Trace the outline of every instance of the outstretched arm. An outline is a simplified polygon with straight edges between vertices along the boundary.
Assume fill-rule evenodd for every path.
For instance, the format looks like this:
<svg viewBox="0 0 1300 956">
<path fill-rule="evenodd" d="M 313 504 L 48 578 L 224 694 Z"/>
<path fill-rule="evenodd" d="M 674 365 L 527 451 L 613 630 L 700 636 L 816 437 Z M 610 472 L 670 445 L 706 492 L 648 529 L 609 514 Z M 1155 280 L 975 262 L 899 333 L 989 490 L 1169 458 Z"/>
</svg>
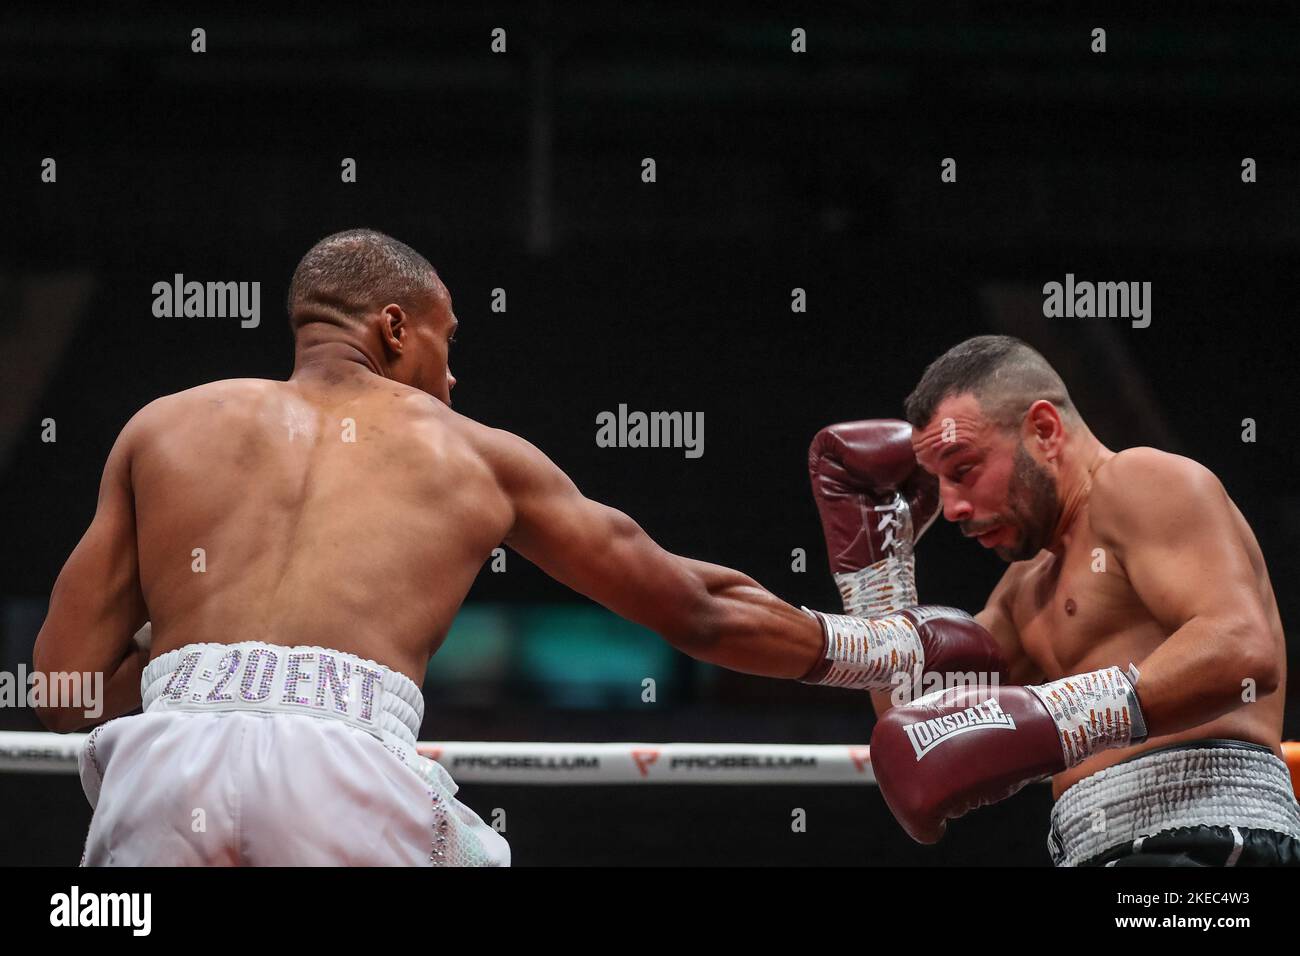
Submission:
<svg viewBox="0 0 1300 956">
<path fill-rule="evenodd" d="M 823 638 L 820 624 L 738 571 L 675 555 L 658 546 L 627 514 L 585 498 L 570 479 L 535 447 L 509 433 L 495 432 L 490 458 L 515 510 L 515 522 L 506 542 L 552 577 L 621 616 L 652 629 L 678 649 L 698 659 L 742 672 L 780 678 L 800 678 L 812 668 L 822 654 Z"/>
</svg>

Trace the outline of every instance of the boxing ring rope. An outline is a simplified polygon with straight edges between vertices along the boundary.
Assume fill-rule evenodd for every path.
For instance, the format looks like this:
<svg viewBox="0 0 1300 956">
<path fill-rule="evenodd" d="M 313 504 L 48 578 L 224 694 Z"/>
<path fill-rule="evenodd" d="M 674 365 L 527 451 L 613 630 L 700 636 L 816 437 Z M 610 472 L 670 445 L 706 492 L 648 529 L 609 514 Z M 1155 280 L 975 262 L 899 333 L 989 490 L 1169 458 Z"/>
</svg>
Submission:
<svg viewBox="0 0 1300 956">
<path fill-rule="evenodd" d="M 866 745 L 811 745 L 695 743 L 539 743 L 517 742 L 421 742 L 416 746 L 422 754 L 443 764 L 457 782 L 541 785 L 720 784 L 875 785 L 869 751 Z M 75 774 L 86 734 L 0 731 L 0 772 Z M 1300 798 L 1300 742 L 1284 742 L 1281 749 Z"/>
<path fill-rule="evenodd" d="M 458 783 L 490 783 L 544 785 L 694 784 L 875 784 L 866 745 L 813 745 L 685 743 L 532 743 L 506 742 L 421 742 L 416 746 L 422 754 L 441 763 Z M 87 735 L 38 732 L 0 732 L 0 772 L 76 774 L 78 756 Z"/>
</svg>

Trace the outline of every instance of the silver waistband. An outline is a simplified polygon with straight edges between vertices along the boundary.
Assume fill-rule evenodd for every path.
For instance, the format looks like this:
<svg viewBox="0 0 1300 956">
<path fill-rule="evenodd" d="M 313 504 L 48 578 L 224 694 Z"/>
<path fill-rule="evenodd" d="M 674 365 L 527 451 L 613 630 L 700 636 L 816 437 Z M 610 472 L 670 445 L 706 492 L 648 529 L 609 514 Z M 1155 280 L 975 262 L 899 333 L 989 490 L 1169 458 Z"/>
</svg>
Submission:
<svg viewBox="0 0 1300 956">
<path fill-rule="evenodd" d="M 336 650 L 311 646 L 281 646 L 252 641 L 229 644 L 193 644 L 162 654 L 147 665 L 141 677 L 144 711 L 246 711 L 299 714 L 340 721 L 369 733 L 403 757 L 413 759 L 417 734 L 423 717 L 424 703 L 420 689 L 408 677 L 376 662 Z"/>
<path fill-rule="evenodd" d="M 1048 847 L 1056 866 L 1075 866 L 1120 845 L 1134 843 L 1162 831 L 1191 826 L 1226 826 L 1274 831 L 1300 839 L 1300 813 L 1287 766 L 1270 752 L 1248 747 L 1196 747 L 1154 751 L 1099 771 L 1072 785 L 1054 805 Z"/>
</svg>

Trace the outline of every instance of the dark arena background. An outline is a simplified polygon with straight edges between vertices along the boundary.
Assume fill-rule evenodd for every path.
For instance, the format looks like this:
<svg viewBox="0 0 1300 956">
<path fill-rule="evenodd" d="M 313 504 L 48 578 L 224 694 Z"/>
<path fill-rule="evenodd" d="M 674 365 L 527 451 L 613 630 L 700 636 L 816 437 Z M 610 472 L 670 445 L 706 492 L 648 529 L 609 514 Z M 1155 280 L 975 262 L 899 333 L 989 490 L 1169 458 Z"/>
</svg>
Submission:
<svg viewBox="0 0 1300 956">
<path fill-rule="evenodd" d="M 728 3 L 448 3 L 412 8 L 331 2 L 291 14 L 260 6 L 177 7 L 146 18 L 93 5 L 8 4 L 0 15 L 0 79 L 4 94 L 0 179 L 6 223 L 0 242 L 0 502 L 0 670 L 27 669 L 55 576 L 91 518 L 105 457 L 126 420 L 151 399 L 219 378 L 288 376 L 293 360 L 283 301 L 295 263 L 319 237 L 357 225 L 378 228 L 424 252 L 447 282 L 461 326 L 453 357 L 455 410 L 536 443 L 591 497 L 625 511 L 670 551 L 741 569 L 790 603 L 839 610 L 806 468 L 809 439 L 829 422 L 902 415 L 902 401 L 930 360 L 968 335 L 1003 332 L 1027 339 L 1061 371 L 1085 419 L 1111 449 L 1146 444 L 1194 458 L 1216 472 L 1259 538 L 1285 625 L 1300 617 L 1300 490 L 1296 444 L 1297 280 L 1300 270 L 1300 21 L 1290 4 L 1180 4 Z M 554 582 L 509 550 L 497 567 L 485 565 L 425 683 L 424 741 L 867 744 L 875 721 L 866 695 L 736 674 L 695 662 Z M 459 797 L 489 820 L 500 810 L 516 864 L 1047 865 L 1048 787 L 1040 784 L 956 822 L 936 847 L 911 842 L 871 785 L 564 785 L 564 761 L 545 766 L 555 785 L 463 781 Z M 91 813 L 75 773 L 28 773 L 0 772 L 0 865 L 76 865 Z M 921 600 L 978 610 L 1005 565 L 940 520 L 917 547 Z M 703 450 L 599 447 L 597 415 L 621 407 L 703 414 Z M 1149 319 L 1044 317 L 1044 284 L 1081 280 L 1151 283 Z M 154 283 L 184 280 L 260 283 L 258 319 L 156 317 Z M 43 731 L 32 711 L 10 700 L 0 711 L 2 731 Z M 1289 703 L 1285 739 L 1300 737 L 1295 699 Z"/>
</svg>

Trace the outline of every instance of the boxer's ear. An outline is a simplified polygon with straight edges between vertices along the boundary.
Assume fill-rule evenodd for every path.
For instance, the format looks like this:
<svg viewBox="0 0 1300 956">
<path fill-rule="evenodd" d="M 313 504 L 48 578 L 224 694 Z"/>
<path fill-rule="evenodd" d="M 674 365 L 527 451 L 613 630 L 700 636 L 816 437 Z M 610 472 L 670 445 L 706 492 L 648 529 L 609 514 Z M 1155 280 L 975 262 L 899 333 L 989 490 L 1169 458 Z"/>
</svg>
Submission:
<svg viewBox="0 0 1300 956">
<path fill-rule="evenodd" d="M 409 330 L 409 321 L 403 309 L 398 304 L 389 304 L 380 311 L 380 334 L 385 350 L 394 355 L 400 355 L 404 349 L 406 336 Z"/>
<path fill-rule="evenodd" d="M 1026 415 L 1026 423 L 1030 437 L 1041 452 L 1051 461 L 1056 458 L 1065 439 L 1065 428 L 1059 411 L 1053 403 L 1041 398 L 1031 405 Z"/>
</svg>

